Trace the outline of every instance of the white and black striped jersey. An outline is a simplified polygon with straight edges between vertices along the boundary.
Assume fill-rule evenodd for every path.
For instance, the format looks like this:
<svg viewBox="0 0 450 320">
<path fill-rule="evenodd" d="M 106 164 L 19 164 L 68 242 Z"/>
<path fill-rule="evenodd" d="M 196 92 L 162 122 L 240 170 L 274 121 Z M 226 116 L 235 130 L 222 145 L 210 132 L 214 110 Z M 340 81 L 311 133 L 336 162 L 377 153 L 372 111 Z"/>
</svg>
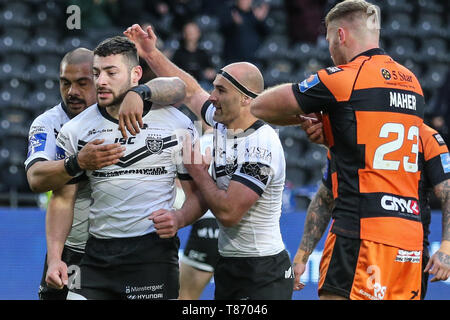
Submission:
<svg viewBox="0 0 450 320">
<path fill-rule="evenodd" d="M 212 152 L 213 146 L 213 134 L 211 133 L 205 133 L 207 134 L 203 134 L 200 138 L 200 143 L 201 151 L 202 155 L 205 155 L 207 147 L 208 149 L 209 147 L 211 152 Z M 176 209 L 180 209 L 184 203 L 185 199 L 185 195 L 183 190 L 181 187 L 177 187 L 176 199 L 174 203 L 174 208 Z M 199 218 L 198 220 L 209 218 L 216 218 L 210 210 L 207 210 L 204 215 Z M 212 167 L 210 165 L 209 172 L 211 175 L 211 169 Z"/>
<path fill-rule="evenodd" d="M 219 189 L 226 190 L 231 180 L 242 183 L 257 193 L 260 197 L 244 216 L 238 224 L 232 227 L 225 227 L 218 221 L 220 229 L 219 236 L 219 252 L 222 256 L 233 257 L 267 256 L 279 253 L 285 248 L 281 235 L 279 221 L 281 213 L 282 195 L 285 182 L 285 161 L 283 148 L 278 136 L 274 129 L 260 120 L 256 121 L 250 128 L 240 132 L 233 132 L 227 129 L 225 125 L 215 122 L 213 118 L 216 109 L 210 102 L 206 102 L 202 109 L 202 116 L 205 122 L 214 128 L 212 176 Z"/>
<path fill-rule="evenodd" d="M 65 106 L 60 103 L 37 117 L 33 122 L 30 128 L 29 133 L 28 153 L 25 163 L 26 171 L 37 161 L 48 161 L 56 160 L 56 138 L 62 126 L 70 120 L 65 110 Z M 84 252 L 84 248 L 88 237 L 88 232 L 89 224 L 88 220 L 89 212 L 89 206 L 91 202 L 91 194 L 90 185 L 85 181 L 80 183 L 76 197 L 74 212 L 74 218 L 71 231 L 65 243 L 65 245 L 77 251 Z"/>
<path fill-rule="evenodd" d="M 181 153 L 183 136 L 187 133 L 191 135 L 193 141 L 198 140 L 198 134 L 191 120 L 182 113 L 173 107 L 155 108 L 150 110 L 151 104 L 145 102 L 143 118 L 144 126 L 138 135 L 124 139 L 118 129 L 118 120 L 112 118 L 105 109 L 96 105 L 79 115 L 62 127 L 57 139 L 58 152 L 61 158 L 74 154 L 90 141 L 97 139 L 105 139 L 105 144 L 120 142 L 127 147 L 125 153 L 118 163 L 95 171 L 85 171 L 91 183 L 93 202 L 90 208 L 90 234 L 97 238 L 120 238 L 141 236 L 155 231 L 152 220 L 147 219 L 151 213 L 159 209 L 172 209 L 176 191 L 174 180 L 177 174 L 180 179 L 190 179 L 189 175 L 182 163 Z"/>
</svg>

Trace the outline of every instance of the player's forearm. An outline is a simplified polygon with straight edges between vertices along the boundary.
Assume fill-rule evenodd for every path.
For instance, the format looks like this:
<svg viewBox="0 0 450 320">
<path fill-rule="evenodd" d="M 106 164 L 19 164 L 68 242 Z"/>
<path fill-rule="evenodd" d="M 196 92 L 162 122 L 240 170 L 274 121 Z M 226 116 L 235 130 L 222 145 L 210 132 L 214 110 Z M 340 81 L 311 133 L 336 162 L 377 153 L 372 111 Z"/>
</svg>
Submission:
<svg viewBox="0 0 450 320">
<path fill-rule="evenodd" d="M 66 239 L 70 232 L 73 220 L 73 201 L 62 198 L 59 195 L 53 196 L 50 199 L 46 215 L 46 229 L 47 251 L 47 261 L 60 260 Z M 73 186 L 69 187 L 73 189 Z"/>
<path fill-rule="evenodd" d="M 269 88 L 252 100 L 251 105 L 251 113 L 256 117 L 272 124 L 289 125 L 283 123 L 288 123 L 292 121 L 292 117 L 298 114 L 303 114 L 296 101 L 291 88 L 291 84 L 283 84 L 272 88 Z"/>
<path fill-rule="evenodd" d="M 186 85 L 180 78 L 176 77 L 160 77 L 151 80 L 145 84 L 151 89 L 151 96 L 150 100 L 154 103 L 160 105 L 171 105 L 181 101 L 185 98 L 186 94 Z"/>
<path fill-rule="evenodd" d="M 30 188 L 33 192 L 40 193 L 50 191 L 48 190 L 58 189 L 73 178 L 67 172 L 64 166 L 64 160 L 59 160 L 55 161 L 40 161 L 35 163 L 28 169 L 27 174 L 27 178 Z"/>
<path fill-rule="evenodd" d="M 154 50 L 143 57 L 149 66 L 155 74 L 159 77 L 178 77 L 185 83 L 186 87 L 186 93 L 183 101 L 186 105 L 192 109 L 192 99 L 198 92 L 202 92 L 203 90 L 196 80 L 191 75 L 180 68 L 170 61 L 160 50 Z"/>
<path fill-rule="evenodd" d="M 233 225 L 237 223 L 236 219 L 237 213 L 233 206 L 233 202 L 228 199 L 227 192 L 224 190 L 219 189 L 207 171 L 203 171 L 198 174 L 194 175 L 193 178 L 196 184 L 208 207 L 221 224 L 228 227 Z"/>
<path fill-rule="evenodd" d="M 193 223 L 201 217 L 207 210 L 207 206 L 200 192 L 200 190 L 196 190 L 190 194 L 186 195 L 186 199 L 181 208 L 176 212 L 179 216 L 180 220 L 180 228 L 187 226 Z"/>
<path fill-rule="evenodd" d="M 307 216 L 305 221 L 302 239 L 295 259 L 297 263 L 302 263 L 306 264 L 309 256 L 313 251 L 322 237 L 331 218 L 331 214 L 334 203 L 332 192 L 322 184 L 310 204 L 307 211 Z"/>
<path fill-rule="evenodd" d="M 437 198 L 441 200 L 442 218 L 442 241 L 450 241 L 450 179 L 448 179 L 435 186 L 434 191 Z"/>
</svg>

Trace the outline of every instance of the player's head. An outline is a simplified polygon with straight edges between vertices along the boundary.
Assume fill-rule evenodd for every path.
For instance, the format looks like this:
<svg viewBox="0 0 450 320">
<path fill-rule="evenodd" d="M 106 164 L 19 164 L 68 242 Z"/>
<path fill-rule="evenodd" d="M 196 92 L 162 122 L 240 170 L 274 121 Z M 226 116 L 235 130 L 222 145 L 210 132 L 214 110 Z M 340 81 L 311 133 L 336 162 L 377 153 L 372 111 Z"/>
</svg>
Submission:
<svg viewBox="0 0 450 320">
<path fill-rule="evenodd" d="M 142 75 L 142 69 L 139 63 L 137 50 L 134 44 L 124 36 L 116 36 L 103 41 L 94 49 L 94 57 L 93 70 L 94 80 L 97 92 L 97 99 L 98 105 L 102 107 L 113 106 L 118 106 L 122 101 L 127 90 L 132 87 L 137 85 Z"/>
<path fill-rule="evenodd" d="M 244 117 L 252 117 L 250 110 L 250 103 L 264 88 L 264 82 L 263 77 L 259 69 L 253 64 L 246 62 L 237 62 L 225 66 L 216 76 L 213 82 L 214 88 L 210 96 L 210 100 L 216 108 L 214 116 L 214 120 L 229 126 L 238 119 Z"/>
<path fill-rule="evenodd" d="M 328 13 L 325 19 L 325 23 L 327 28 L 327 39 L 329 43 L 329 48 L 332 59 L 335 65 L 345 64 L 349 62 L 354 56 L 371 48 L 378 47 L 380 31 L 379 21 L 379 8 L 369 2 L 362 0 L 346 0 L 335 5 Z"/>
<path fill-rule="evenodd" d="M 61 97 L 66 107 L 67 112 L 70 118 L 74 117 L 88 107 L 96 102 L 96 93 L 92 74 L 93 56 L 93 52 L 85 48 L 78 48 L 67 53 L 60 62 L 60 91 Z"/>
</svg>

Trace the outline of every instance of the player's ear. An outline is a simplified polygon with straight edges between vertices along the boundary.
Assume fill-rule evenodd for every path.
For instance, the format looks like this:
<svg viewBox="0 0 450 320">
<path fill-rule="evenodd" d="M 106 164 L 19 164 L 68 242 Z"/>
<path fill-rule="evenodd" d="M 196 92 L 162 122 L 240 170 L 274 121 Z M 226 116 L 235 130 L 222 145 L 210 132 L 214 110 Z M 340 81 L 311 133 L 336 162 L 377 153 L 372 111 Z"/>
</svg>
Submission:
<svg viewBox="0 0 450 320">
<path fill-rule="evenodd" d="M 243 106 L 247 106 L 251 104 L 252 99 L 249 97 L 243 94 L 241 94 L 241 103 Z"/>
<path fill-rule="evenodd" d="M 141 78 L 142 78 L 143 72 L 142 67 L 140 65 L 136 65 L 138 66 L 133 67 L 131 71 L 131 79 L 132 83 L 138 83 Z"/>
</svg>

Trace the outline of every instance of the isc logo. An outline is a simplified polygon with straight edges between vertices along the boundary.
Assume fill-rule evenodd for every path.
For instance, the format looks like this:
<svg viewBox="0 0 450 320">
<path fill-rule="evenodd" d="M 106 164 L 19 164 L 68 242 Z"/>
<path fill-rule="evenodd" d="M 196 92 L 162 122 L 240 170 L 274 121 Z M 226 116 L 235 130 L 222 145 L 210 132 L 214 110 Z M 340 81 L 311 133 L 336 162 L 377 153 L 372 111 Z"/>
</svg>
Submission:
<svg viewBox="0 0 450 320">
<path fill-rule="evenodd" d="M 134 144 L 134 141 L 133 140 L 137 137 L 130 137 L 127 139 L 126 139 L 122 137 L 123 138 L 115 138 L 114 143 L 120 143 L 121 145 L 130 144 Z"/>
</svg>

